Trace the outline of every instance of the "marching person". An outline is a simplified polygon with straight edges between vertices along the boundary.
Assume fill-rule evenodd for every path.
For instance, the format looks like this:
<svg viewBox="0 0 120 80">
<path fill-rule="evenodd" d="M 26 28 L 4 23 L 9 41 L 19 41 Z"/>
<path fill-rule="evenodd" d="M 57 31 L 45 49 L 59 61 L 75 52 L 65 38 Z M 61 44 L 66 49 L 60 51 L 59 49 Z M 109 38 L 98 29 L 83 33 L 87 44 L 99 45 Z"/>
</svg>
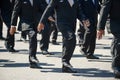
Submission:
<svg viewBox="0 0 120 80">
<path fill-rule="evenodd" d="M 97 26 L 97 22 L 98 14 L 100 10 L 100 7 L 99 0 L 86 0 L 88 1 L 84 0 L 81 0 L 81 7 L 84 13 L 89 20 L 91 25 L 87 27 L 83 26 L 80 24 L 80 28 L 78 30 L 78 36 L 81 49 L 80 50 L 81 53 L 86 56 L 87 59 L 100 59 L 98 57 L 94 55 L 94 53 L 96 45 L 96 38 L 97 28 L 96 30 Z"/>
<path fill-rule="evenodd" d="M 114 74 L 116 78 L 120 78 L 120 9 L 119 11 L 120 7 L 120 0 L 102 0 L 102 7 L 100 12 L 100 16 L 98 24 L 97 28 L 98 26 L 98 33 L 97 31 L 98 36 L 97 34 L 98 39 L 101 39 L 105 32 L 104 31 L 106 22 L 108 18 L 109 15 L 110 23 L 109 21 L 110 26 L 110 30 L 113 36 L 113 39 L 111 47 L 112 61 L 112 68 L 114 72 Z"/>
<path fill-rule="evenodd" d="M 14 35 L 12 35 L 9 33 L 10 29 L 11 17 L 14 4 L 14 0 L 1 0 L 1 12 L 2 20 L 5 24 L 7 27 L 7 36 L 5 41 L 5 45 L 6 49 L 10 52 L 18 52 L 18 51 L 14 49 L 15 43 Z"/>
<path fill-rule="evenodd" d="M 70 63 L 71 58 L 73 54 L 76 44 L 76 38 L 75 34 L 76 24 L 76 20 L 77 18 L 82 19 L 84 19 L 84 25 L 89 26 L 89 21 L 85 19 L 85 16 L 80 12 L 81 10 L 80 5 L 78 4 L 80 4 L 78 0 L 51 0 L 51 1 L 44 12 L 38 26 L 38 31 L 40 31 L 44 29 L 44 25 L 48 18 L 52 13 L 52 12 L 54 9 L 56 13 L 54 14 L 56 15 L 55 19 L 60 32 L 62 33 L 63 40 L 62 55 L 62 72 L 70 73 L 74 73 L 78 72 L 72 69 L 72 65 Z"/>
<path fill-rule="evenodd" d="M 29 41 L 29 56 L 30 68 L 41 68 L 38 64 L 39 61 L 38 60 L 36 56 L 37 50 L 37 26 L 40 18 L 44 10 L 47 5 L 45 1 L 43 0 L 15 0 L 15 3 L 12 15 L 11 22 L 10 34 L 13 35 L 14 35 L 14 34 L 16 30 L 16 28 L 18 16 L 20 17 L 20 22 L 22 29 L 22 31 L 26 31 L 27 35 L 28 33 Z"/>
</svg>

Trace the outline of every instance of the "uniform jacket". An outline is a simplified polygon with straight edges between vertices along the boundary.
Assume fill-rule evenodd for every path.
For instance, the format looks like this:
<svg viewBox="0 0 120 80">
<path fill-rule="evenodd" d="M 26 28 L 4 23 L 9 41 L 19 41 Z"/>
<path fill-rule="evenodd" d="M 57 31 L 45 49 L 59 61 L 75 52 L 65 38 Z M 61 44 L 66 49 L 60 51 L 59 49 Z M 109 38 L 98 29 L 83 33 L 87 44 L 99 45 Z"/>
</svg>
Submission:
<svg viewBox="0 0 120 80">
<path fill-rule="evenodd" d="M 74 26 L 76 25 L 76 20 L 77 18 L 81 19 L 85 17 L 82 13 L 81 15 L 80 5 L 79 4 L 79 0 L 74 0 L 74 4 L 71 6 L 68 1 L 69 0 L 51 0 L 50 4 L 47 6 L 47 8 L 44 13 L 42 17 L 40 22 L 45 23 L 47 18 L 48 18 L 49 14 L 50 16 L 52 12 L 52 10 L 55 10 L 55 14 L 57 15 L 55 20 L 58 20 L 56 21 L 58 26 L 61 26 L 61 24 L 68 24 L 70 27 L 71 25 Z"/>
<path fill-rule="evenodd" d="M 105 28 L 106 21 L 109 15 L 110 21 L 110 29 L 112 33 L 120 33 L 120 9 L 119 11 L 120 7 L 120 0 L 104 0 L 102 4 L 101 12 L 100 13 L 100 17 L 98 25 L 98 29 L 100 29 L 104 30 Z"/>
<path fill-rule="evenodd" d="M 15 3 L 12 15 L 11 21 L 11 25 L 16 26 L 17 24 L 18 15 L 20 18 L 20 23 L 19 23 L 22 28 L 23 32 L 24 30 L 28 30 L 32 28 L 36 28 L 37 26 L 34 25 L 37 24 L 38 24 L 40 18 L 43 12 L 47 5 L 45 1 L 46 0 L 33 0 L 33 4 L 32 6 L 29 0 L 16 0 Z"/>
<path fill-rule="evenodd" d="M 90 25 L 93 31 L 94 30 L 96 29 L 98 15 L 100 10 L 100 7 L 99 0 L 95 0 L 95 2 L 94 4 L 92 0 L 81 0 L 81 2 L 80 2 L 82 10 L 86 16 L 90 21 L 91 25 Z"/>
<path fill-rule="evenodd" d="M 10 27 L 11 17 L 14 3 L 14 0 L 0 0 L 0 1 L 1 15 L 3 20 L 8 27 Z"/>
<path fill-rule="evenodd" d="M 93 18 L 97 16 L 100 10 L 100 7 L 99 0 L 94 0 L 97 2 L 93 3 L 92 0 L 81 0 L 81 3 L 80 1 L 82 9 L 85 15 L 89 18 Z"/>
</svg>

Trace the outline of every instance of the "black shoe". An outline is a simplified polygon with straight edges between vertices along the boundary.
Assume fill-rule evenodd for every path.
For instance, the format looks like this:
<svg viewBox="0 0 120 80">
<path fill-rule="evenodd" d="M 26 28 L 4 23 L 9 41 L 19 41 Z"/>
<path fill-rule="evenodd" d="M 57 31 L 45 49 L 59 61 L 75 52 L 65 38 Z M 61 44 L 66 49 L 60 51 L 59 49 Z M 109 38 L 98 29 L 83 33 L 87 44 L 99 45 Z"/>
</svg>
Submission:
<svg viewBox="0 0 120 80">
<path fill-rule="evenodd" d="M 30 63 L 30 68 L 37 68 L 41 69 L 43 67 L 41 67 L 36 63 Z"/>
<path fill-rule="evenodd" d="M 6 38 L 2 37 L 0 37 L 0 40 L 6 40 Z"/>
<path fill-rule="evenodd" d="M 86 52 L 81 49 L 80 48 L 80 52 L 83 56 L 87 56 Z"/>
<path fill-rule="evenodd" d="M 115 78 L 120 78 L 120 68 L 116 67 L 114 69 L 113 67 L 114 73 Z"/>
<path fill-rule="evenodd" d="M 18 51 L 13 48 L 9 48 L 8 51 L 13 53 L 16 52 L 20 52 Z"/>
<path fill-rule="evenodd" d="M 98 59 L 100 58 L 93 55 L 89 55 L 85 57 L 88 59 Z"/>
<path fill-rule="evenodd" d="M 5 45 L 4 43 L 6 50 L 7 48 L 8 52 L 20 52 L 16 50 L 12 47 L 10 46 L 13 46 L 8 43 L 7 38 L 5 41 Z"/>
<path fill-rule="evenodd" d="M 73 67 L 70 63 L 64 62 L 63 63 L 62 72 L 69 73 L 76 73 L 78 72 L 72 69 Z"/>
<path fill-rule="evenodd" d="M 21 36 L 20 41 L 22 41 L 26 43 L 27 42 L 26 38 L 22 38 Z"/>
<path fill-rule="evenodd" d="M 35 64 L 39 63 L 39 60 L 35 57 L 29 56 L 29 59 L 30 63 L 37 63 Z"/>
<path fill-rule="evenodd" d="M 43 49 L 42 54 L 45 55 L 55 55 L 53 53 L 49 53 L 49 52 L 45 50 L 45 52 Z"/>
<path fill-rule="evenodd" d="M 70 63 L 64 62 L 63 63 L 62 62 L 63 66 L 73 68 L 73 67 Z"/>
<path fill-rule="evenodd" d="M 58 45 L 60 44 L 55 41 L 52 41 L 52 44 L 54 45 Z"/>
<path fill-rule="evenodd" d="M 62 72 L 69 73 L 76 73 L 78 72 L 72 69 L 73 68 L 63 66 L 62 68 Z"/>
</svg>

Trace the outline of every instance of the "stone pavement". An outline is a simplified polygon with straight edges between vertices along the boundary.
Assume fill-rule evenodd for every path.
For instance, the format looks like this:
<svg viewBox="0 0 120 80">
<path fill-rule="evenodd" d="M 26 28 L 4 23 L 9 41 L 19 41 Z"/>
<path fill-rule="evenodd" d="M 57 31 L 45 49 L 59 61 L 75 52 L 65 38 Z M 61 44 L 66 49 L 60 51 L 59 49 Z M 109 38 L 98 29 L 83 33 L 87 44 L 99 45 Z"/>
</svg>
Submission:
<svg viewBox="0 0 120 80">
<path fill-rule="evenodd" d="M 20 41 L 20 34 L 16 34 L 15 37 L 15 49 L 20 51 L 17 53 L 10 53 L 6 50 L 4 45 L 4 41 L 0 41 L 0 80 L 116 80 L 114 77 L 111 67 L 111 62 L 112 60 L 110 52 L 110 46 L 112 38 L 112 36 L 111 34 L 107 34 L 107 31 L 106 34 L 102 40 L 97 40 L 96 48 L 95 53 L 96 57 L 97 56 L 101 58 L 97 60 L 89 60 L 84 57 L 84 55 L 83 57 L 79 51 L 79 47 L 76 43 L 76 48 L 74 52 L 74 54 L 71 60 L 71 63 L 78 72 L 79 73 L 62 73 L 61 70 L 61 66 L 62 46 L 62 38 L 60 33 L 59 33 L 57 42 L 58 41 L 60 44 L 61 45 L 53 45 L 50 43 L 49 47 L 49 51 L 55 54 L 51 56 L 46 56 L 41 54 L 41 52 L 39 48 L 39 45 L 40 35 L 38 35 L 38 43 L 37 56 L 40 62 L 41 67 L 43 67 L 43 69 L 33 69 L 29 68 L 28 57 L 28 42 L 25 43 Z M 4 37 L 6 36 L 6 28 L 4 24 L 4 31 L 3 29 Z"/>
</svg>

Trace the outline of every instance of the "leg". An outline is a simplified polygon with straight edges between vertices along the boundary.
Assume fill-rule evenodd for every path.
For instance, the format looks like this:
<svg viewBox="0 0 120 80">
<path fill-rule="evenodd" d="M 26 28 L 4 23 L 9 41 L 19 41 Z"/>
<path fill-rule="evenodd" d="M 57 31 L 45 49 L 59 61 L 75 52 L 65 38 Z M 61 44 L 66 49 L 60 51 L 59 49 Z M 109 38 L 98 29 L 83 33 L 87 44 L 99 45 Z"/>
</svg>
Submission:
<svg viewBox="0 0 120 80">
<path fill-rule="evenodd" d="M 84 35 L 85 31 L 84 27 L 80 25 L 78 31 L 77 30 L 78 38 L 79 45 L 80 47 L 83 43 L 84 39 Z"/>
<path fill-rule="evenodd" d="M 113 60 L 112 63 L 112 67 L 114 71 L 115 76 L 116 78 L 120 78 L 120 63 L 119 65 L 120 59 L 120 34 L 112 34 L 114 35 L 114 39 L 112 43 L 112 48 L 111 46 Z"/>
<path fill-rule="evenodd" d="M 87 59 L 100 59 L 92 54 L 94 54 L 94 52 L 96 44 L 96 29 L 95 22 L 91 22 L 94 23 L 89 26 L 90 27 L 85 28 L 85 31 L 83 45 L 81 47 L 81 53 L 85 55 Z"/>
<path fill-rule="evenodd" d="M 2 33 L 3 23 L 1 16 L 0 17 L 0 39 L 2 37 Z"/>
<path fill-rule="evenodd" d="M 2 14 L 2 18 L 4 23 L 6 24 L 7 28 L 7 36 L 5 42 L 5 46 L 9 52 L 19 52 L 15 50 L 14 47 L 15 44 L 14 35 L 10 35 L 10 32 L 9 34 L 11 23 L 10 25 L 11 20 L 11 16 L 12 12 L 11 12 L 7 14 Z"/>
<path fill-rule="evenodd" d="M 37 40 L 36 36 L 37 38 L 37 33 L 33 30 L 29 30 L 31 31 L 27 31 L 29 39 L 29 56 L 30 68 L 41 68 L 38 66 L 38 62 L 39 62 L 36 56 L 37 48 Z"/>
<path fill-rule="evenodd" d="M 10 29 L 10 27 L 8 27 L 7 33 L 7 37 L 5 41 L 5 45 L 6 49 L 10 52 L 19 52 L 14 49 L 15 42 L 14 35 L 12 35 L 9 33 Z"/>
<path fill-rule="evenodd" d="M 57 25 L 56 27 L 55 23 L 52 23 L 53 27 L 52 38 L 52 44 L 57 45 L 58 45 L 60 44 L 56 42 L 58 34 Z"/>
<path fill-rule="evenodd" d="M 42 30 L 41 34 L 40 47 L 41 50 L 43 55 L 47 55 L 47 54 L 51 55 L 53 54 L 48 52 L 49 43 L 49 39 L 50 33 L 49 35 L 50 30 L 49 32 L 50 28 L 50 24 L 46 23 L 45 26 L 44 30 Z"/>
<path fill-rule="evenodd" d="M 91 31 L 88 27 L 87 29 L 86 27 L 84 35 L 84 40 L 82 45 L 81 46 L 80 52 L 84 55 L 87 56 L 87 50 L 89 46 L 90 42 Z"/>
<path fill-rule="evenodd" d="M 0 14 L 0 40 L 5 40 L 5 37 L 4 39 L 2 31 L 3 29 L 3 22 Z"/>
<path fill-rule="evenodd" d="M 87 50 L 87 59 L 99 59 L 99 57 L 96 57 L 94 54 L 95 49 L 96 45 L 96 30 L 91 32 L 91 36 L 89 40 L 90 40 L 90 44 Z"/>
<path fill-rule="evenodd" d="M 62 54 L 62 72 L 72 73 L 76 73 L 76 71 L 72 70 L 71 67 L 72 67 L 70 63 L 70 61 L 74 51 L 76 43 L 76 38 L 74 30 L 71 30 L 73 29 L 68 26 L 61 26 L 62 30 L 61 28 L 61 32 L 63 37 L 63 47 L 62 51 L 63 49 Z"/>
<path fill-rule="evenodd" d="M 70 63 L 71 58 L 73 54 L 75 47 L 76 39 L 75 41 L 75 36 L 73 33 L 73 37 L 71 39 L 67 38 L 69 39 L 64 38 L 64 35 L 63 38 L 63 50 L 62 54 L 63 52 L 62 61 L 62 65 L 63 63 L 62 68 L 62 72 L 72 73 L 76 73 L 77 71 L 71 69 L 72 67 L 72 65 Z"/>
<path fill-rule="evenodd" d="M 21 39 L 19 39 L 23 41 L 26 42 L 26 40 L 27 36 L 26 31 L 21 31 Z"/>
</svg>

